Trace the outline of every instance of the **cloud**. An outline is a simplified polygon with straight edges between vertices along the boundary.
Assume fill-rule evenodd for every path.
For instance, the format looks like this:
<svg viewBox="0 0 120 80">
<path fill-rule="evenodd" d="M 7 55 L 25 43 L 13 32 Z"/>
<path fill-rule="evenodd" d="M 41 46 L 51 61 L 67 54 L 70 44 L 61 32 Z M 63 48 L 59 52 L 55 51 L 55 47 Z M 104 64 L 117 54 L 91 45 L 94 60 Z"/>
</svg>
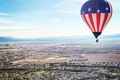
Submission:
<svg viewBox="0 0 120 80">
<path fill-rule="evenodd" d="M 0 28 L 7 26 L 10 26 L 16 22 L 10 18 L 12 17 L 7 13 L 1 12 L 0 13 L 0 25 L 1 27 Z"/>
<path fill-rule="evenodd" d="M 0 16 L 9 16 L 9 14 L 7 13 L 0 12 Z"/>
<path fill-rule="evenodd" d="M 10 28 L 16 24 L 17 23 L 13 20 L 8 18 L 0 18 L 0 29 L 8 27 L 6 28 Z"/>
<path fill-rule="evenodd" d="M 86 0 L 61 0 L 61 2 L 57 3 L 55 7 L 56 7 L 56 11 L 58 14 L 65 15 L 76 15 L 80 13 L 80 9 L 83 4 Z"/>
</svg>

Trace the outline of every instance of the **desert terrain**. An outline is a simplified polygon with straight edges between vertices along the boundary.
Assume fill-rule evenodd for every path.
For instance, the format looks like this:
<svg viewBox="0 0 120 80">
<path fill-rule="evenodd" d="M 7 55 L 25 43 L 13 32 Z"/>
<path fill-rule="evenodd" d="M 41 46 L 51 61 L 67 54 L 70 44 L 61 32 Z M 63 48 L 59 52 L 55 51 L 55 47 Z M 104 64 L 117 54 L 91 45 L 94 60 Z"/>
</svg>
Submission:
<svg viewBox="0 0 120 80">
<path fill-rule="evenodd" d="M 0 47 L 0 78 L 4 80 L 4 79 L 9 80 L 7 79 L 14 80 L 12 79 L 19 80 L 119 80 L 120 78 L 120 53 L 120 48 L 118 43 L 114 44 L 103 44 L 105 45 L 99 44 L 101 45 L 95 44 L 50 44 L 30 43 L 19 43 L 15 44 L 1 44 Z M 11 77 L 6 75 L 13 75 L 16 77 Z"/>
</svg>

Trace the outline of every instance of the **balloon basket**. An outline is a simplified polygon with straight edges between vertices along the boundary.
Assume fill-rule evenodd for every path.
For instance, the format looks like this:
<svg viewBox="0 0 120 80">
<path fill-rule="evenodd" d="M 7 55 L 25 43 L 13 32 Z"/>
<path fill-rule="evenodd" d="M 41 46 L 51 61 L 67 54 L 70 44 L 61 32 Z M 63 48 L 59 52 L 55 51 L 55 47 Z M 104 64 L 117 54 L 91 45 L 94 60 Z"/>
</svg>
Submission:
<svg viewBox="0 0 120 80">
<path fill-rule="evenodd" d="M 99 39 L 96 39 L 96 43 L 100 42 L 99 41 Z"/>
</svg>

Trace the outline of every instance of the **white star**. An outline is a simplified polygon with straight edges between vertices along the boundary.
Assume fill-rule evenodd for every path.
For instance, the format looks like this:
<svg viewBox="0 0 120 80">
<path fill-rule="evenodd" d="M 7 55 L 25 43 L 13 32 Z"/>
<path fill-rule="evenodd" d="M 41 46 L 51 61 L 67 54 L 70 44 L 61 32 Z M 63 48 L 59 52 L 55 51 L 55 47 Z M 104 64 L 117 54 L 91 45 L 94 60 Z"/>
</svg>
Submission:
<svg viewBox="0 0 120 80">
<path fill-rule="evenodd" d="M 89 13 L 91 10 L 91 8 L 88 8 Z"/>
<path fill-rule="evenodd" d="M 107 8 L 106 6 L 106 10 L 109 10 L 108 6 Z"/>
<path fill-rule="evenodd" d="M 99 13 L 100 11 L 98 8 L 97 12 Z"/>
<path fill-rule="evenodd" d="M 104 1 L 107 2 L 107 0 Z"/>
</svg>

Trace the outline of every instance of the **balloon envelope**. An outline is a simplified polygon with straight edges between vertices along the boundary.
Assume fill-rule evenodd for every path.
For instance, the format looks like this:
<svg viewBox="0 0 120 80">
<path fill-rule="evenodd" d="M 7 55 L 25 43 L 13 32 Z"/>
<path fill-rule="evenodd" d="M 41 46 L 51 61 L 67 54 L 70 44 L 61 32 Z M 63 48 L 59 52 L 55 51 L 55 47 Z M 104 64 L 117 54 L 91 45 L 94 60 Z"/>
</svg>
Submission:
<svg viewBox="0 0 120 80">
<path fill-rule="evenodd" d="M 112 7 L 110 3 L 105 0 L 90 0 L 88 1 L 82 6 L 81 11 L 81 15 L 84 21 L 86 22 L 90 29 L 93 33 L 96 39 L 98 38 L 98 37 L 102 32 L 104 28 L 109 21 L 112 15 Z"/>
</svg>

